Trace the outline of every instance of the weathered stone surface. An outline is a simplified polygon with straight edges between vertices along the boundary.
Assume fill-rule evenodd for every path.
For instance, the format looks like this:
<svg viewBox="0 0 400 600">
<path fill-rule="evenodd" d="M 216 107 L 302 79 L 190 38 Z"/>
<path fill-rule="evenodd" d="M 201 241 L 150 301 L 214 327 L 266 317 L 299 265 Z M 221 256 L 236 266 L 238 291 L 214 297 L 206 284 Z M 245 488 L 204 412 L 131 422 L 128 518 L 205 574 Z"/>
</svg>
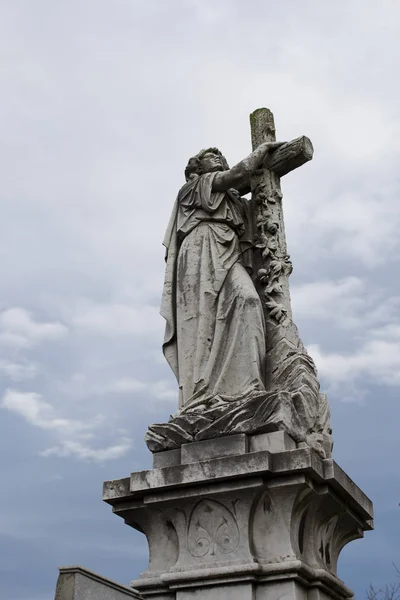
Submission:
<svg viewBox="0 0 400 600">
<path fill-rule="evenodd" d="M 272 447 L 279 439 L 289 446 L 293 443 L 283 431 L 276 433 L 250 437 L 247 446 L 248 453 L 233 455 L 167 467 L 132 473 L 130 478 L 107 481 L 103 484 L 103 500 L 113 505 L 120 500 L 130 498 L 131 502 L 140 502 L 144 493 L 165 493 L 173 488 L 181 488 L 180 494 L 189 492 L 193 487 L 210 481 L 227 483 L 238 478 L 242 481 L 244 477 L 279 476 L 283 473 L 294 475 L 305 472 L 318 483 L 326 482 L 350 503 L 356 502 L 357 510 L 361 510 L 364 518 L 369 520 L 372 513 L 372 503 L 358 487 L 332 459 L 322 459 L 306 445 L 301 448 L 276 452 L 277 447 L 273 448 L 273 452 L 263 449 L 267 446 Z M 176 494 L 170 497 L 177 498 Z M 255 451 L 257 445 L 259 450 Z"/>
<path fill-rule="evenodd" d="M 181 458 L 180 462 L 174 462 L 174 464 L 183 464 L 195 462 L 203 462 L 208 459 L 226 456 L 244 454 L 248 452 L 266 451 L 273 452 L 281 452 L 288 450 L 296 449 L 296 442 L 284 431 L 276 431 L 274 432 L 247 436 L 246 434 L 242 434 L 220 437 L 189 444 L 183 444 L 181 448 Z M 171 464 L 164 464 L 159 466 L 174 466 Z"/>
<path fill-rule="evenodd" d="M 68 567 L 61 567 L 59 570 L 59 575 L 56 588 L 55 600 L 123 600 L 136 599 L 140 600 L 143 597 L 135 590 L 128 588 L 101 576 L 80 566 L 72 566 Z"/>
<path fill-rule="evenodd" d="M 227 436 L 200 442 L 188 444 L 183 444 L 181 448 L 181 464 L 203 461 L 211 458 L 215 458 L 232 455 L 243 454 L 247 453 L 248 441 L 248 437 L 244 434 Z"/>
<path fill-rule="evenodd" d="M 325 438 L 320 430 L 315 413 L 312 417 L 317 425 L 319 431 L 310 429 L 310 417 L 312 404 L 307 401 L 310 388 L 304 385 L 304 393 L 296 389 L 293 395 L 290 391 L 276 392 L 253 392 L 235 401 L 218 399 L 215 404 L 209 403 L 200 404 L 182 410 L 167 423 L 150 425 L 145 437 L 149 449 L 153 452 L 177 448 L 190 442 L 214 439 L 223 436 L 242 433 L 251 434 L 284 430 L 297 442 L 305 441 L 324 457 L 330 456 L 330 437 L 326 445 Z M 317 388 L 315 397 L 319 397 Z M 313 436 L 309 435 L 312 430 Z M 299 371 L 304 367 L 300 366 Z"/>
<path fill-rule="evenodd" d="M 153 468 L 161 468 L 175 465 L 180 464 L 181 460 L 181 450 L 179 447 L 178 449 L 162 451 L 160 452 L 155 452 L 153 455 Z"/>
<path fill-rule="evenodd" d="M 268 451 L 273 453 L 296 449 L 296 443 L 284 430 L 270 433 L 254 435 L 249 436 L 249 452 Z"/>
<path fill-rule="evenodd" d="M 241 434 L 210 439 L 188 444 L 183 444 L 181 448 L 173 450 L 157 452 L 153 454 L 153 469 L 170 467 L 224 456 L 244 454 L 251 452 L 265 451 L 272 452 L 281 452 L 288 450 L 296 449 L 296 442 L 284 431 L 274 431 L 276 432 L 252 435 Z M 121 490 L 129 489 L 129 485 L 128 480 L 120 480 L 124 483 L 109 481 L 112 490 L 115 486 L 123 486 Z"/>
<path fill-rule="evenodd" d="M 156 469 L 132 473 L 130 487 L 131 492 L 140 492 L 149 491 L 155 488 L 165 488 L 178 487 L 186 484 L 201 483 L 211 480 L 222 480 L 234 477 L 245 477 L 248 473 L 257 474 L 270 471 L 272 454 L 265 452 L 240 455 L 223 457 L 200 462 L 184 464 L 177 466 L 161 469 Z"/>
<path fill-rule="evenodd" d="M 313 147 L 310 139 L 305 136 L 302 136 L 280 146 L 272 153 L 267 156 L 263 163 L 263 168 L 273 171 L 278 177 L 282 177 L 297 168 L 309 161 L 313 158 Z M 254 137 L 254 149 L 259 145 L 259 140 Z"/>
<path fill-rule="evenodd" d="M 241 583 L 234 585 L 230 584 L 210 586 L 199 589 L 188 589 L 177 591 L 177 600 L 244 600 L 253 600 L 252 591 L 252 583 Z"/>
<path fill-rule="evenodd" d="M 112 480 L 108 481 L 103 484 L 103 499 L 105 494 L 109 499 L 123 497 L 130 493 L 130 478 L 124 478 L 117 480 Z"/>
<path fill-rule="evenodd" d="M 104 486 L 104 500 L 113 506 L 114 512 L 125 519 L 126 523 L 143 532 L 148 540 L 150 552 L 149 568 L 132 584 L 144 597 L 177 598 L 231 598 L 268 600 L 275 598 L 319 600 L 352 598 L 352 594 L 336 576 L 337 560 L 342 547 L 372 527 L 372 503 L 331 459 L 323 459 L 307 447 L 273 453 L 263 450 L 215 458 L 132 474 L 130 491 L 117 497 L 114 489 L 126 489 L 126 485 L 119 487 L 113 482 Z M 271 447 L 273 440 L 260 437 L 247 445 Z M 284 435 L 279 435 L 279 444 L 293 444 Z M 316 587 L 320 590 L 317 596 L 312 590 Z"/>
<path fill-rule="evenodd" d="M 270 585 L 258 587 L 255 600 L 280 600 L 284 598 L 288 598 L 296 600 L 308 600 L 309 596 L 307 592 L 307 588 L 297 581 L 290 580 L 286 581 L 277 581 Z"/>
</svg>

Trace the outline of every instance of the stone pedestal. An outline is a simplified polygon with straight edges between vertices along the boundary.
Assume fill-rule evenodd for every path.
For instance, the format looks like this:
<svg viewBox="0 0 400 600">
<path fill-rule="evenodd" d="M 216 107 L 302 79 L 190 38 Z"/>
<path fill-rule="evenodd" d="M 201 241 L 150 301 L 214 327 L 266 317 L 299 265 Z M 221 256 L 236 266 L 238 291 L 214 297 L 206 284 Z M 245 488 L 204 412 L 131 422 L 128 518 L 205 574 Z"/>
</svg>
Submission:
<svg viewBox="0 0 400 600">
<path fill-rule="evenodd" d="M 132 585 L 145 598 L 161 600 L 319 600 L 352 598 L 353 594 L 336 575 L 337 562 L 340 551 L 349 541 L 363 536 L 363 531 L 372 529 L 372 503 L 332 459 L 323 459 L 307 446 L 299 447 L 284 431 L 247 437 L 243 434 L 183 445 L 181 449 L 154 454 L 154 469 L 131 474 L 130 478 L 105 482 L 103 498 L 127 524 L 144 533 L 148 540 L 150 557 L 148 569 Z"/>
</svg>

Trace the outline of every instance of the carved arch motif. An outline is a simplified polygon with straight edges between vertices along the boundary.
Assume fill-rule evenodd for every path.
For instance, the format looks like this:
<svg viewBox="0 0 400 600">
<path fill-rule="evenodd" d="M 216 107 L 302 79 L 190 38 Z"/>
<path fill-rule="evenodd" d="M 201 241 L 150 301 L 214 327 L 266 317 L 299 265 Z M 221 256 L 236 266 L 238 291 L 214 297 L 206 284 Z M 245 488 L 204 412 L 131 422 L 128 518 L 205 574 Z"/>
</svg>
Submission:
<svg viewBox="0 0 400 600">
<path fill-rule="evenodd" d="M 236 519 L 231 511 L 221 503 L 214 500 L 203 499 L 194 508 L 190 517 L 187 534 L 188 540 L 187 546 L 190 554 L 196 558 L 212 557 L 216 556 L 229 554 L 235 551 L 239 545 L 240 537 L 239 530 Z"/>
</svg>

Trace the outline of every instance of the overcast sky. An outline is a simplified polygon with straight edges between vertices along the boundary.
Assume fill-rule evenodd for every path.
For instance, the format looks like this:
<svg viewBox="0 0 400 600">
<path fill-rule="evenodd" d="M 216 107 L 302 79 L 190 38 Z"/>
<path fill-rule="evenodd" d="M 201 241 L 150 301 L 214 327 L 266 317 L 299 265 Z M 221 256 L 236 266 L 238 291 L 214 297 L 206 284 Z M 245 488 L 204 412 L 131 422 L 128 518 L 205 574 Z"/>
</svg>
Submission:
<svg viewBox="0 0 400 600">
<path fill-rule="evenodd" d="M 164 420 L 177 409 L 177 386 L 161 353 L 164 322 L 158 314 L 164 267 L 162 239 L 188 157 L 211 145 L 221 147 L 231 165 L 250 153 L 249 112 L 265 105 L 274 111 L 279 141 L 309 135 L 315 147 L 314 160 L 283 179 L 284 206 L 288 244 L 294 267 L 291 284 L 294 317 L 303 339 L 319 368 L 322 387 L 330 397 L 335 443 L 334 458 L 376 504 L 376 530 L 343 550 L 338 573 L 361 599 L 370 581 L 378 585 L 395 578 L 392 560 L 400 564 L 399 390 L 400 386 L 400 205 L 399 201 L 400 117 L 400 5 L 398 0 L 31 0 L 0 0 L 0 283 L 0 460 L 2 480 L 0 502 L 0 596 L 6 600 L 52 600 L 59 565 L 80 564 L 127 585 L 147 566 L 147 546 L 142 536 L 122 523 L 101 500 L 102 480 L 123 477 L 152 463 L 142 438 L 149 423 Z"/>
</svg>

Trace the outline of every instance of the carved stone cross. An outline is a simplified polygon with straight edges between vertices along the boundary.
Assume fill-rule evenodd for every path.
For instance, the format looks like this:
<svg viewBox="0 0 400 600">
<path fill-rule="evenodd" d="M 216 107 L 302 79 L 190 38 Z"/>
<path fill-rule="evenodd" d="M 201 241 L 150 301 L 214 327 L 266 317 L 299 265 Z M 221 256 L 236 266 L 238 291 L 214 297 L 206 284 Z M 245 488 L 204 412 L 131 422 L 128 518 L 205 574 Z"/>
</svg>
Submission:
<svg viewBox="0 0 400 600">
<path fill-rule="evenodd" d="M 287 250 L 282 204 L 282 194 L 280 184 L 281 177 L 312 159 L 313 147 L 310 140 L 303 136 L 286 143 L 269 155 L 262 168 L 255 172 L 251 181 L 252 203 L 255 210 L 256 245 L 255 260 L 255 284 L 263 302 L 265 316 L 267 345 L 266 374 L 267 389 L 279 389 L 277 378 L 279 366 L 287 356 L 283 346 L 290 346 L 292 357 L 294 351 L 303 353 L 304 349 L 292 320 L 288 277 L 293 270 Z M 263 142 L 276 140 L 273 114 L 269 109 L 261 108 L 250 114 L 252 145 L 254 150 Z"/>
</svg>

